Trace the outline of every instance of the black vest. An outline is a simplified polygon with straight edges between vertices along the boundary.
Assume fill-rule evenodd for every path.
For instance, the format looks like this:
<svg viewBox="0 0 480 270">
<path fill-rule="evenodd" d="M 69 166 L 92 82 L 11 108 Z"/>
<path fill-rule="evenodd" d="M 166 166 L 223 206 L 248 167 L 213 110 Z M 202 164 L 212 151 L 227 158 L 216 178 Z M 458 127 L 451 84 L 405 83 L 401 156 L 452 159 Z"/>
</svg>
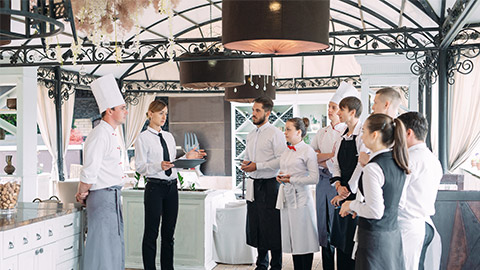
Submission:
<svg viewBox="0 0 480 270">
<path fill-rule="evenodd" d="M 397 217 L 398 219 L 398 208 L 403 189 L 405 183 L 406 175 L 404 171 L 396 164 L 391 151 L 380 154 L 371 159 L 368 163 L 377 163 L 381 168 L 385 178 L 384 186 L 382 186 L 385 209 L 382 218 L 378 220 L 374 219 L 369 219 L 360 217 L 358 223 L 358 227 L 371 231 L 390 231 L 398 228 Z M 364 195 L 363 186 L 363 173 L 359 181 L 359 189 Z"/>
</svg>

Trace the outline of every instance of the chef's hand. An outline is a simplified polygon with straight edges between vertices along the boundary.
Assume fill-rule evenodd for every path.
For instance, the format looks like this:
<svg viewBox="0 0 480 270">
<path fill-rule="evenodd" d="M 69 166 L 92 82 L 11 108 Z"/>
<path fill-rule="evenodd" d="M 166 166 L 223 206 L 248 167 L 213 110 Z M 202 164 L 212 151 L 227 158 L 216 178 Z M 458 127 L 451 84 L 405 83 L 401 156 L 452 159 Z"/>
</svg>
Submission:
<svg viewBox="0 0 480 270">
<path fill-rule="evenodd" d="M 363 168 L 369 161 L 370 157 L 370 155 L 368 153 L 364 152 L 360 152 L 358 159 L 358 161 Z"/>
<path fill-rule="evenodd" d="M 349 206 L 352 201 L 345 201 L 342 205 L 339 213 L 341 217 L 344 217 L 348 215 L 352 212 Z"/>
<path fill-rule="evenodd" d="M 257 170 L 256 165 L 256 163 L 255 162 L 247 161 L 243 161 L 242 164 L 241 169 L 246 172 L 250 172 L 255 171 Z"/>
<path fill-rule="evenodd" d="M 207 154 L 204 150 L 205 149 L 201 149 L 197 150 L 196 147 L 186 153 L 186 158 L 189 159 L 201 159 L 208 155 Z"/>
<path fill-rule="evenodd" d="M 77 202 L 78 202 L 85 206 L 86 205 L 86 201 L 85 201 L 89 193 L 88 191 L 81 193 L 77 192 L 75 196 Z"/>
<path fill-rule="evenodd" d="M 161 164 L 162 171 L 163 170 L 165 171 L 172 168 L 173 166 L 174 168 L 174 164 L 173 164 L 169 161 L 162 161 Z"/>
<path fill-rule="evenodd" d="M 337 207 L 340 206 L 340 202 L 345 199 L 345 198 L 339 195 L 335 196 L 331 201 L 331 203 L 332 205 Z"/>
<path fill-rule="evenodd" d="M 341 197 L 346 198 L 350 195 L 350 192 L 347 187 L 343 186 L 338 182 L 337 181 L 335 185 L 337 192 Z"/>
</svg>

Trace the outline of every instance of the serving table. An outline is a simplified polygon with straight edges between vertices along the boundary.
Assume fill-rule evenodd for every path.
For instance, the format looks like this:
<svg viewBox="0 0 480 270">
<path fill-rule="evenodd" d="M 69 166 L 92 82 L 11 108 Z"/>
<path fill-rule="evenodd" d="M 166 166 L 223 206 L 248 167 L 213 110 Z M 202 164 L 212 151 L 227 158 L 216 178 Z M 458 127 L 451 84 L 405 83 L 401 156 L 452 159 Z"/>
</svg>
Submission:
<svg viewBox="0 0 480 270">
<path fill-rule="evenodd" d="M 174 248 L 174 264 L 176 269 L 202 269 L 209 270 L 216 266 L 214 259 L 213 230 L 216 209 L 224 207 L 227 202 L 235 200 L 235 196 L 231 190 L 204 190 L 202 191 L 179 191 L 179 213 L 174 237 L 175 241 Z M 144 190 L 125 189 L 122 191 L 125 240 L 125 262 L 127 268 L 143 268 L 142 257 L 142 242 L 144 226 Z M 157 253 L 156 260 L 157 268 L 160 268 L 160 244 L 161 240 L 159 235 L 157 242 Z"/>
</svg>

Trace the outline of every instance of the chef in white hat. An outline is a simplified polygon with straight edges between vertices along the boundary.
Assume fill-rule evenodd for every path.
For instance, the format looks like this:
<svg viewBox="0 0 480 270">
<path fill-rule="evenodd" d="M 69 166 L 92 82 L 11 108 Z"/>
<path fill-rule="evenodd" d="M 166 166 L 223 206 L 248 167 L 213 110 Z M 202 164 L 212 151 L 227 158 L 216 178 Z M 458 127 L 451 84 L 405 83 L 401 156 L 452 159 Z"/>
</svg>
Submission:
<svg viewBox="0 0 480 270">
<path fill-rule="evenodd" d="M 311 145 L 317 153 L 317 157 L 319 168 L 319 180 L 316 187 L 316 201 L 317 223 L 319 242 L 322 247 L 322 263 L 325 270 L 334 269 L 334 248 L 330 242 L 330 234 L 333 217 L 334 207 L 330 202 L 337 193 L 334 187 L 331 186 L 329 180 L 332 176 L 333 168 L 333 158 L 335 154 L 335 148 L 346 128 L 346 123 L 341 123 L 337 113 L 339 109 L 339 104 L 342 99 L 349 96 L 358 96 L 358 90 L 352 85 L 342 81 L 339 86 L 336 92 L 328 104 L 328 116 L 331 124 L 323 128 L 318 131 L 315 137 L 312 141 Z"/>
<path fill-rule="evenodd" d="M 84 146 L 84 162 L 76 197 L 77 201 L 87 205 L 88 232 L 84 257 L 84 269 L 121 270 L 125 269 L 123 223 L 120 201 L 120 191 L 125 177 L 123 173 L 121 158 L 121 150 L 115 129 L 125 122 L 127 113 L 126 105 L 113 75 L 109 74 L 94 81 L 90 85 L 102 116 L 101 122 L 91 132 L 88 136 Z"/>
</svg>

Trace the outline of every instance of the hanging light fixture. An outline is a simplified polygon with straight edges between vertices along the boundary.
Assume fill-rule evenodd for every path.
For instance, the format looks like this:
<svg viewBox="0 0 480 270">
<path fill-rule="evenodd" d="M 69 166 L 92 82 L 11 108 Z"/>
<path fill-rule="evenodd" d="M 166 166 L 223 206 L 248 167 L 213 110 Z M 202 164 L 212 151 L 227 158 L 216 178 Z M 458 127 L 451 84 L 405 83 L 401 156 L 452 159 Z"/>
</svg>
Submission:
<svg viewBox="0 0 480 270">
<path fill-rule="evenodd" d="M 225 100 L 232 102 L 251 103 L 257 98 L 261 96 L 267 96 L 274 100 L 276 95 L 275 94 L 276 87 L 274 82 L 275 80 L 273 76 L 267 75 L 249 75 L 245 77 L 247 83 L 238 87 L 229 87 L 225 88 Z"/>
<path fill-rule="evenodd" d="M 295 54 L 303 52 L 322 50 L 329 47 L 329 0 L 302 0 L 296 1 L 286 0 L 261 1 L 257 0 L 222 0 L 222 42 L 225 48 L 232 50 L 249 51 L 263 53 L 288 54 Z"/>
<path fill-rule="evenodd" d="M 186 88 L 201 89 L 212 87 L 232 87 L 239 86 L 245 83 L 244 78 L 244 68 L 243 59 L 208 60 L 209 52 L 198 54 L 183 53 L 180 58 L 184 57 L 193 58 L 198 57 L 199 61 L 180 61 L 180 84 Z M 224 55 L 223 52 L 217 52 L 212 55 L 217 58 Z"/>
<path fill-rule="evenodd" d="M 10 30 L 11 26 L 11 15 L 6 13 L 0 13 L 0 46 L 10 44 L 11 42 L 7 35 L 2 34 L 4 33 L 8 33 L 12 30 Z M 0 8 L 5 8 L 10 9 L 11 7 L 11 2 L 9 1 L 0 1 Z"/>
</svg>

